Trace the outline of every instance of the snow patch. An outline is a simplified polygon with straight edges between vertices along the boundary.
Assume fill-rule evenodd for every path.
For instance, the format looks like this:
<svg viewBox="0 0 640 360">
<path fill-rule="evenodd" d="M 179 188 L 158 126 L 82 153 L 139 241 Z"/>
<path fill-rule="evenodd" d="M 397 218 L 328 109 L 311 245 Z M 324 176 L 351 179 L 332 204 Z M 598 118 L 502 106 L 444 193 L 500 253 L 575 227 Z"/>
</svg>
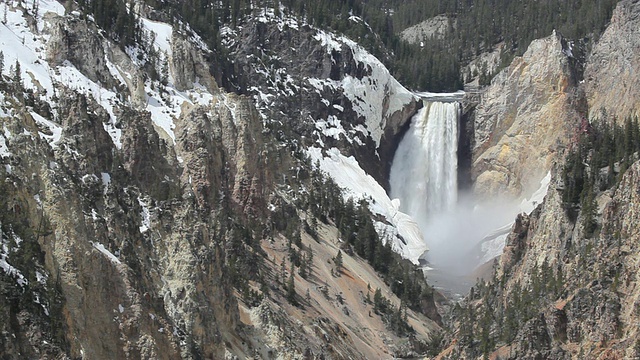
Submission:
<svg viewBox="0 0 640 360">
<path fill-rule="evenodd" d="M 161 52 L 164 52 L 169 55 L 171 54 L 171 40 L 173 33 L 173 29 L 171 25 L 165 23 L 153 21 L 145 18 L 141 18 L 142 24 L 145 29 L 149 31 L 153 34 L 153 45 L 155 49 Z"/>
<path fill-rule="evenodd" d="M 314 86 L 319 94 L 327 86 L 343 89 L 344 94 L 350 101 L 355 112 L 365 120 L 367 130 L 378 147 L 386 125 L 386 118 L 401 110 L 415 99 L 415 95 L 401 85 L 396 79 L 392 77 L 388 70 L 376 57 L 369 53 L 362 47 L 353 41 L 343 36 L 339 37 L 333 34 L 319 30 L 314 37 L 330 54 L 334 51 L 340 51 L 344 43 L 353 53 L 354 59 L 365 66 L 371 74 L 360 79 L 348 75 L 340 81 L 334 81 L 323 79 L 308 79 L 309 83 Z"/>
<path fill-rule="evenodd" d="M 138 202 L 142 209 L 140 215 L 142 220 L 142 224 L 139 228 L 140 233 L 144 233 L 149 230 L 151 226 L 150 221 L 150 213 L 148 205 L 143 200 L 142 198 L 138 197 Z"/>
<path fill-rule="evenodd" d="M 9 157 L 12 155 L 8 148 L 4 135 L 0 134 L 0 157 L 5 158 Z"/>
<path fill-rule="evenodd" d="M 481 248 L 483 255 L 481 263 L 485 263 L 501 255 L 503 251 L 507 237 L 511 229 L 514 222 L 511 222 L 493 231 L 484 237 L 485 241 L 482 242 Z M 548 190 L 551 180 L 551 174 L 550 170 L 542 180 L 541 180 L 539 188 L 529 197 L 522 200 L 518 207 L 518 212 L 530 215 L 537 206 L 543 202 Z"/>
<path fill-rule="evenodd" d="M 55 123 L 51 121 L 46 119 L 40 115 L 34 112 L 30 112 L 31 115 L 36 123 L 48 129 L 51 135 L 43 133 L 39 131 L 40 137 L 46 140 L 52 148 L 56 149 L 61 138 L 62 134 L 62 127 Z"/>
<path fill-rule="evenodd" d="M 109 186 L 111 182 L 111 177 L 109 173 L 102 172 L 101 174 L 101 178 L 104 189 L 104 193 L 105 195 L 108 191 Z"/>
<path fill-rule="evenodd" d="M 411 217 L 398 210 L 399 203 L 391 200 L 380 184 L 363 170 L 355 158 L 342 155 L 338 149 L 334 148 L 327 150 L 327 158 L 322 153 L 322 149 L 313 147 L 306 150 L 313 163 L 320 163 L 320 169 L 328 174 L 338 185 L 344 189 L 343 194 L 345 199 L 352 198 L 356 201 L 360 199 L 370 199 L 369 206 L 372 212 L 384 216 L 392 226 L 379 222 L 374 225 L 382 239 L 388 238 L 392 239 L 391 248 L 405 258 L 417 264 L 420 256 L 428 249 L 418 226 Z M 405 241 L 399 240 L 398 235 Z"/>
<path fill-rule="evenodd" d="M 0 233 L 0 268 L 8 275 L 15 278 L 17 283 L 21 287 L 23 287 L 29 283 L 28 281 L 20 271 L 9 263 L 8 260 L 10 249 L 9 251 L 8 244 L 9 240 L 4 233 Z M 18 237 L 14 235 L 14 240 L 17 246 L 23 241 Z"/>
<path fill-rule="evenodd" d="M 115 255 L 105 248 L 103 244 L 96 242 L 91 242 L 94 248 L 100 252 L 108 258 L 112 263 L 117 264 L 121 264 L 121 262 Z"/>
</svg>

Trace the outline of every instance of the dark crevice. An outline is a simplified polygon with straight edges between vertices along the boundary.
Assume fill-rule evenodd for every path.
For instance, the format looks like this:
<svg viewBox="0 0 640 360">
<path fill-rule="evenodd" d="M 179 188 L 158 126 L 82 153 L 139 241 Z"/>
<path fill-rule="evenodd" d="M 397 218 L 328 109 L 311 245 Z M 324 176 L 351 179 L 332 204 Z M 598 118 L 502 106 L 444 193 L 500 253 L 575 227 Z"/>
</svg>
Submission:
<svg viewBox="0 0 640 360">
<path fill-rule="evenodd" d="M 459 190 L 467 190 L 471 189 L 473 182 L 471 173 L 472 168 L 473 146 L 475 107 L 466 109 L 464 107 L 460 118 L 459 125 L 458 152 L 457 150 L 458 160 L 458 186 Z"/>
</svg>

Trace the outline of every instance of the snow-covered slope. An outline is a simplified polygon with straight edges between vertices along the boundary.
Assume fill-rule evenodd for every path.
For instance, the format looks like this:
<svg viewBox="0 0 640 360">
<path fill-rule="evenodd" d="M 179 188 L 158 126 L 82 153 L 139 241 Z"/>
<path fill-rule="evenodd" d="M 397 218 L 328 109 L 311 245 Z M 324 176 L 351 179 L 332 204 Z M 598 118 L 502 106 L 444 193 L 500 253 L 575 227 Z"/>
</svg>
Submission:
<svg viewBox="0 0 640 360">
<path fill-rule="evenodd" d="M 117 149 L 122 149 L 122 130 L 118 117 L 124 107 L 132 106 L 150 112 L 152 120 L 163 136 L 175 143 L 174 120 L 180 116 L 184 104 L 207 104 L 214 98 L 210 91 L 199 84 L 182 92 L 176 89 L 174 75 L 163 65 L 172 61 L 172 40 L 175 36 L 171 25 L 140 18 L 144 42 L 134 47 L 126 47 L 126 57 L 119 48 L 110 44 L 103 38 L 103 48 L 101 54 L 112 81 L 103 83 L 94 79 L 67 60 L 58 65 L 52 59 L 57 43 L 66 40 L 58 38 L 57 27 L 64 26 L 56 16 L 79 19 L 80 13 L 65 14 L 64 6 L 53 0 L 38 1 L 38 11 L 25 10 L 3 2 L 7 15 L 7 22 L 0 25 L 0 48 L 5 56 L 3 74 L 14 77 L 16 61 L 20 66 L 20 76 L 25 89 L 32 92 L 35 98 L 51 105 L 51 114 L 35 114 L 36 121 L 51 129 L 56 136 L 49 138 L 51 145 L 55 145 L 64 134 L 55 129 L 62 122 L 58 117 L 56 88 L 62 86 L 95 101 L 109 114 L 109 121 L 103 124 Z M 166 81 L 145 79 L 135 69 L 152 62 L 150 52 L 156 52 L 158 59 L 153 62 L 157 72 L 166 76 Z M 202 52 L 208 51 L 198 37 L 189 40 L 201 47 Z M 29 28 L 31 19 L 35 20 L 35 29 Z M 120 89 L 110 87 L 108 83 L 115 83 Z M 95 30 L 92 24 L 89 19 L 89 29 Z M 98 54 L 84 54 L 90 56 Z"/>
<path fill-rule="evenodd" d="M 392 249 L 417 265 L 420 256 L 428 249 L 425 243 L 420 229 L 415 221 L 408 215 L 398 210 L 399 202 L 391 200 L 383 188 L 369 175 L 361 168 L 355 158 L 345 156 L 336 148 L 329 149 L 325 158 L 320 148 L 309 148 L 308 154 L 313 163 L 318 163 L 321 169 L 335 180 L 338 185 L 344 189 L 344 199 L 352 198 L 356 200 L 365 199 L 369 200 L 371 212 L 384 216 L 388 222 L 377 221 L 375 225 L 380 237 L 385 241 L 391 241 Z"/>
<path fill-rule="evenodd" d="M 371 137 L 377 149 L 391 118 L 416 100 L 415 96 L 398 82 L 380 61 L 355 42 L 343 36 L 318 29 L 305 22 L 282 12 L 276 15 L 272 9 L 266 9 L 256 16 L 250 18 L 236 29 L 222 28 L 223 43 L 230 47 L 237 56 L 236 62 L 243 66 L 243 71 L 257 75 L 247 87 L 266 121 L 282 121 L 279 112 L 288 112 L 280 106 L 288 101 L 316 103 L 295 109 L 306 114 L 294 114 L 304 121 L 313 123 L 313 135 L 319 145 L 323 146 L 325 138 L 341 139 L 362 146 L 366 141 L 365 137 Z M 279 47 L 283 33 L 300 39 L 300 48 Z M 364 26 L 357 17 L 353 17 L 354 26 Z M 261 36 L 255 39 L 253 31 L 259 31 Z M 310 35 L 312 42 L 303 36 Z"/>
<path fill-rule="evenodd" d="M 399 111 L 415 100 L 414 95 L 400 84 L 396 79 L 392 77 L 387 68 L 375 57 L 369 53 L 359 45 L 346 37 L 318 30 L 314 38 L 321 43 L 331 57 L 332 61 L 336 61 L 333 57 L 334 52 L 351 51 L 356 62 L 365 68 L 369 74 L 361 78 L 356 76 L 346 75 L 341 80 L 321 79 L 308 78 L 308 81 L 320 91 L 327 87 L 339 90 L 349 99 L 357 115 L 365 119 L 365 128 L 378 147 L 385 131 L 387 118 Z"/>
</svg>

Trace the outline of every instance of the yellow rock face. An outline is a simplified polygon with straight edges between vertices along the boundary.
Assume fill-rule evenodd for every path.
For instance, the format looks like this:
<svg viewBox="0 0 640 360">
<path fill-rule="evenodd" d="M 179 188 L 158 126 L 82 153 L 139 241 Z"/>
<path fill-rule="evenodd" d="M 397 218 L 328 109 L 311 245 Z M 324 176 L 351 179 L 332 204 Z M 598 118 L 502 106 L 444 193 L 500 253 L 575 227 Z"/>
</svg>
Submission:
<svg viewBox="0 0 640 360">
<path fill-rule="evenodd" d="M 476 110 L 474 155 L 473 160 L 474 192 L 481 197 L 490 198 L 500 194 L 515 197 L 527 195 L 538 187 L 540 179 L 550 170 L 557 155 L 568 143 L 572 137 L 580 118 L 574 109 L 569 65 L 567 57 L 563 51 L 560 37 L 554 35 L 533 42 L 523 57 L 514 59 L 511 65 L 498 74 L 484 94 Z"/>
</svg>

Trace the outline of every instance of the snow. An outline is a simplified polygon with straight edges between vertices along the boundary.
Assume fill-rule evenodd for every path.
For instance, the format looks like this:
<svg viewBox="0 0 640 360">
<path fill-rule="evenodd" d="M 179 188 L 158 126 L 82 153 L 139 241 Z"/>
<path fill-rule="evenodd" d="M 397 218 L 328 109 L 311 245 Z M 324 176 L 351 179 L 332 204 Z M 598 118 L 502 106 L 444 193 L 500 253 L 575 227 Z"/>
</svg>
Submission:
<svg viewBox="0 0 640 360">
<path fill-rule="evenodd" d="M 102 172 L 101 174 L 101 178 L 104 189 L 104 193 L 105 195 L 108 191 L 108 188 L 111 182 L 111 177 L 109 173 Z"/>
<path fill-rule="evenodd" d="M 30 112 L 30 113 L 34 120 L 37 124 L 47 128 L 53 135 L 49 135 L 42 132 L 39 132 L 40 137 L 46 140 L 53 149 L 57 148 L 57 145 L 61 138 L 62 134 L 62 127 L 55 123 L 46 119 L 40 115 L 34 112 Z"/>
<path fill-rule="evenodd" d="M 114 112 L 114 107 L 121 103 L 115 92 L 106 89 L 89 79 L 69 62 L 65 61 L 62 65 L 55 70 L 59 73 L 57 80 L 65 84 L 70 88 L 95 99 L 108 113 L 110 117 L 110 121 L 103 124 L 104 129 L 110 136 L 117 149 L 122 149 L 122 130 L 116 127 L 117 118 Z"/>
<path fill-rule="evenodd" d="M 300 25 L 297 19 L 288 15 L 284 15 L 285 9 L 283 5 L 280 5 L 280 15 L 276 16 L 274 8 L 267 8 L 263 9 L 257 17 L 256 20 L 263 23 L 271 22 L 275 22 L 279 30 L 282 31 L 286 27 L 296 30 L 298 30 Z"/>
<path fill-rule="evenodd" d="M 370 199 L 369 206 L 372 212 L 384 216 L 392 226 L 378 221 L 374 226 L 383 240 L 389 235 L 393 241 L 391 248 L 405 258 L 417 264 L 419 258 L 427 249 L 419 227 L 408 215 L 403 213 L 398 210 L 399 203 L 391 201 L 381 185 L 363 170 L 355 158 L 342 155 L 338 149 L 334 148 L 327 150 L 327 158 L 322 153 L 322 149 L 313 147 L 306 150 L 313 164 L 320 163 L 320 169 L 328 174 L 338 185 L 344 189 L 343 195 L 345 199 L 351 198 L 355 200 L 364 199 Z M 406 243 L 402 242 L 396 235 L 401 236 Z"/>
<path fill-rule="evenodd" d="M 94 248 L 99 251 L 109 259 L 112 263 L 117 264 L 121 264 L 121 262 L 115 255 L 105 248 L 103 244 L 95 242 L 91 242 Z"/>
<path fill-rule="evenodd" d="M 327 53 L 331 55 L 333 51 L 339 52 L 342 47 L 342 43 L 338 42 L 336 38 L 331 34 L 323 31 L 319 31 L 314 37 L 314 39 L 320 42 L 322 46 L 326 48 Z"/>
<path fill-rule="evenodd" d="M 146 110 L 150 112 L 152 122 L 166 133 L 175 145 L 175 135 L 174 131 L 175 127 L 174 119 L 181 115 L 183 104 L 208 106 L 214 98 L 205 87 L 198 83 L 193 84 L 193 88 L 182 92 L 178 91 L 170 82 L 168 86 L 163 86 L 163 94 L 160 93 L 158 82 L 152 86 L 152 81 L 148 81 L 145 85 L 145 91 L 147 95 L 147 101 Z"/>
<path fill-rule="evenodd" d="M 506 239 L 514 222 L 511 222 L 493 231 L 485 236 L 481 246 L 483 255 L 481 263 L 485 263 L 501 255 L 504 248 Z M 543 202 L 548 190 L 551 180 L 551 173 L 550 170 L 541 181 L 538 189 L 532 193 L 532 195 L 522 200 L 518 207 L 518 212 L 521 213 L 531 214 L 536 207 Z"/>
<path fill-rule="evenodd" d="M 3 134 L 0 134 L 0 157 L 4 158 L 12 156 L 11 155 L 11 153 L 8 148 L 5 137 Z"/>
<path fill-rule="evenodd" d="M 44 274 L 37 270 L 36 271 L 36 279 L 38 283 L 45 285 L 48 278 L 48 276 L 45 272 Z"/>
<path fill-rule="evenodd" d="M 542 203 L 548 191 L 548 188 L 551 181 L 551 172 L 549 171 L 541 181 L 538 189 L 528 198 L 523 199 L 519 207 L 520 212 L 525 212 L 523 213 L 529 214 L 541 203 Z"/>
<path fill-rule="evenodd" d="M 408 104 L 415 99 L 414 95 L 400 84 L 396 79 L 392 77 L 387 68 L 376 58 L 355 42 L 345 37 L 338 37 L 333 34 L 318 30 L 314 37 L 326 50 L 329 55 L 334 51 L 340 51 L 344 45 L 352 51 L 356 61 L 362 64 L 370 71 L 370 75 L 365 76 L 361 79 L 346 75 L 341 81 L 332 81 L 328 79 L 306 79 L 314 87 L 319 95 L 325 86 L 333 88 L 340 88 L 344 91 L 344 95 L 349 99 L 355 112 L 365 120 L 367 130 L 378 147 L 386 125 L 385 119 L 404 108 Z"/>
<path fill-rule="evenodd" d="M 171 25 L 165 23 L 153 21 L 149 20 L 145 18 L 141 18 L 142 23 L 144 28 L 154 34 L 154 42 L 153 44 L 154 48 L 160 52 L 164 52 L 170 55 L 171 53 L 171 40 L 173 33 L 173 29 Z"/>
<path fill-rule="evenodd" d="M 347 140 L 351 143 L 351 139 L 347 135 L 344 129 L 340 120 L 335 116 L 329 115 L 326 121 L 322 120 L 316 121 L 315 124 L 316 129 L 326 136 L 331 137 L 337 140 L 340 140 L 340 135 L 344 135 Z"/>
<path fill-rule="evenodd" d="M 6 261 L 6 256 L 3 254 L 2 258 L 0 258 L 0 268 L 2 268 L 7 275 L 11 276 L 16 277 L 18 285 L 23 286 L 28 285 L 28 280 L 24 277 L 20 271 L 11 265 Z"/>
<path fill-rule="evenodd" d="M 138 197 L 138 202 L 142 209 L 141 212 L 142 225 L 139 228 L 140 233 L 144 233 L 149 230 L 151 226 L 150 221 L 150 213 L 148 205 L 144 202 L 142 198 Z"/>
<path fill-rule="evenodd" d="M 122 73 L 118 67 L 110 61 L 107 55 L 105 53 L 105 63 L 111 75 L 116 79 L 123 85 L 127 86 L 127 83 L 122 74 Z M 131 76 L 127 74 L 129 77 Z"/>
<path fill-rule="evenodd" d="M 125 100 L 120 99 L 114 91 L 107 89 L 86 77 L 74 65 L 67 61 L 55 68 L 50 67 L 45 58 L 48 36 L 31 32 L 21 11 L 9 8 L 7 12 L 7 25 L 0 25 L 0 49 L 12 49 L 5 52 L 5 73 L 9 75 L 10 69 L 18 60 L 21 67 L 21 77 L 25 87 L 33 90 L 35 95 L 42 100 L 52 103 L 54 98 L 54 83 L 61 83 L 73 90 L 92 98 L 108 112 L 109 120 L 103 123 L 104 130 L 108 133 L 117 149 L 122 149 L 122 130 L 117 125 L 116 108 L 125 105 Z M 195 84 L 193 89 L 183 92 L 176 91 L 169 73 L 169 85 L 165 86 L 147 80 L 144 91 L 148 94 L 145 109 L 150 112 L 153 123 L 167 134 L 175 144 L 174 119 L 179 116 L 183 103 L 206 105 L 214 98 L 201 84 Z M 162 63 L 168 61 L 171 54 L 171 39 L 173 35 L 173 27 L 169 24 L 141 18 L 141 24 L 151 39 L 153 48 L 159 54 Z M 54 148 L 58 142 L 61 132 L 57 124 L 54 104 L 54 119 L 35 118 L 35 120 L 52 131 L 53 136 L 40 133 Z M 64 16 L 64 7 L 55 1 L 40 1 L 40 16 L 38 20 L 39 29 L 46 25 L 41 15 L 48 11 Z M 131 75 L 124 72 L 105 55 L 105 62 L 110 74 L 123 85 L 127 84 L 125 77 L 131 79 Z M 140 65 L 146 61 L 147 56 L 142 49 L 129 47 L 125 50 L 135 64 Z M 194 36 L 191 40 L 204 51 L 208 51 L 205 44 L 198 38 Z M 138 59 L 137 55 L 142 55 L 142 60 Z M 0 111 L 1 116 L 5 115 L 4 111 Z"/>
<path fill-rule="evenodd" d="M 43 204 L 40 198 L 39 194 L 35 194 L 33 197 L 39 207 L 42 207 L 43 205 Z"/>
<path fill-rule="evenodd" d="M 11 265 L 8 261 L 9 253 L 8 242 L 9 240 L 4 233 L 0 233 L 0 268 L 8 275 L 15 278 L 18 285 L 21 287 L 28 285 L 28 281 L 18 269 Z M 14 240 L 19 247 L 21 241 L 18 237 L 14 235 Z"/>
</svg>

